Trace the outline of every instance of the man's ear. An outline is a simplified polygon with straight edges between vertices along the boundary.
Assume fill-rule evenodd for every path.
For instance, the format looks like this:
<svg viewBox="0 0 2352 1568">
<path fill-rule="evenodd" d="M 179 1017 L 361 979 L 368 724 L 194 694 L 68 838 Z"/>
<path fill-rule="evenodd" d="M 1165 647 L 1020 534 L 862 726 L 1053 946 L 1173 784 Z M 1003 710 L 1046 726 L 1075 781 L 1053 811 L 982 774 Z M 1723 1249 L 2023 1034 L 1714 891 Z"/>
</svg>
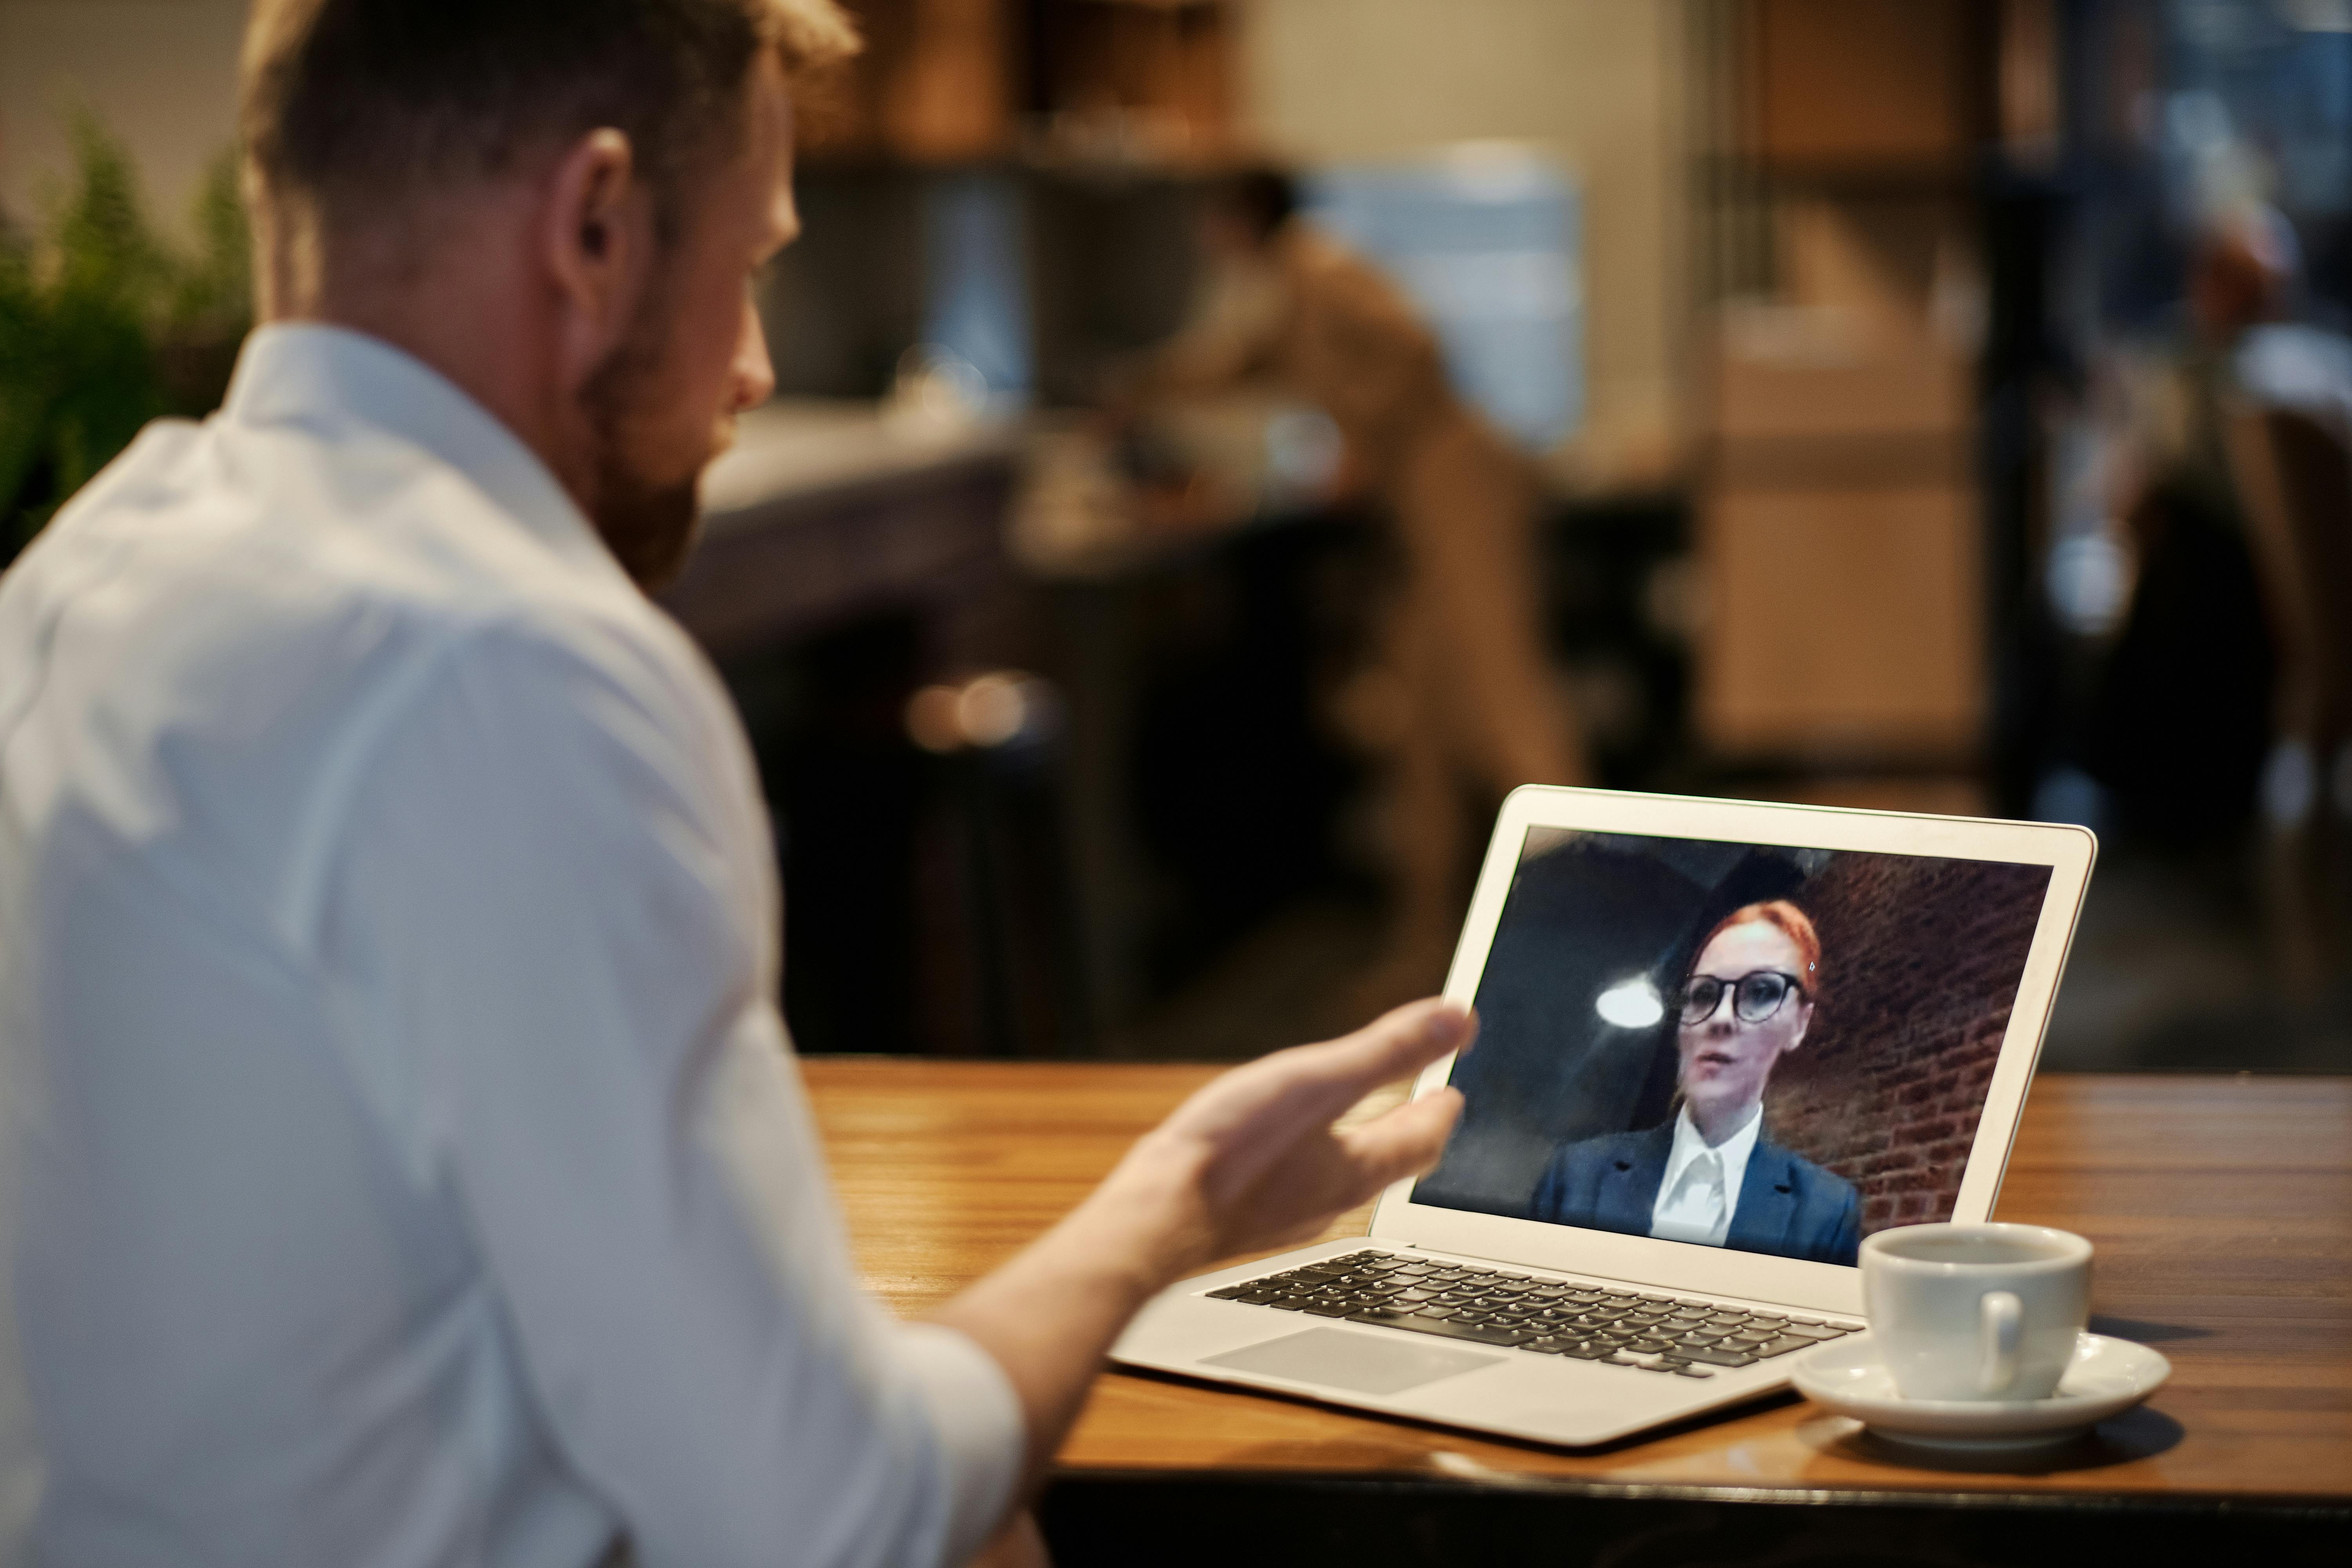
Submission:
<svg viewBox="0 0 2352 1568">
<path fill-rule="evenodd" d="M 655 240 L 651 195 L 638 176 L 629 139 L 617 129 L 601 128 L 589 132 L 564 151 L 548 181 L 541 239 L 545 275 L 562 310 L 557 342 L 564 384 L 576 388 L 601 363 L 628 328 L 649 268 Z"/>
</svg>

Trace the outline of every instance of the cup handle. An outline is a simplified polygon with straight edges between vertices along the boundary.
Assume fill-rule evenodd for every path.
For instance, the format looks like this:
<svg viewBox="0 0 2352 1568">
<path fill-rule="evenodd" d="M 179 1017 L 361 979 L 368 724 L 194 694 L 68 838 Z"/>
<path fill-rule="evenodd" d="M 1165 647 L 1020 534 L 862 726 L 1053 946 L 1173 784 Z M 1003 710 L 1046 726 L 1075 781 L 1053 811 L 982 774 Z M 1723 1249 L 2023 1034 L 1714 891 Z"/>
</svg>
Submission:
<svg viewBox="0 0 2352 1568">
<path fill-rule="evenodd" d="M 1990 1290 L 1979 1298 L 1979 1392 L 1981 1396 L 1999 1396 L 2013 1384 L 2018 1374 L 2021 1321 L 2021 1304 L 2015 1293 Z"/>
</svg>

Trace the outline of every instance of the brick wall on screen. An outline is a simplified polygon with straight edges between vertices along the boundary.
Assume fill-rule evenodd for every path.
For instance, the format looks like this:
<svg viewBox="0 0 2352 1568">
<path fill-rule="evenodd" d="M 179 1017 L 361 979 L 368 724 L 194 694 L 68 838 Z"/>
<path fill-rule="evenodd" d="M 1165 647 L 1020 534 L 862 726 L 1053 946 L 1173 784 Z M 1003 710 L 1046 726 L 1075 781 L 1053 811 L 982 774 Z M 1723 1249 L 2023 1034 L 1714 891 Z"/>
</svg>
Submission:
<svg viewBox="0 0 2352 1568">
<path fill-rule="evenodd" d="M 1826 984 L 1805 1044 L 1777 1066 L 1767 1094 L 1767 1125 L 1773 1138 L 1853 1182 L 1863 1197 L 1864 1233 L 1889 1226 L 1948 1218 L 2047 886 L 2047 868 L 1849 853 L 1821 870 L 1794 899 L 1813 920 L 1822 942 Z"/>
</svg>

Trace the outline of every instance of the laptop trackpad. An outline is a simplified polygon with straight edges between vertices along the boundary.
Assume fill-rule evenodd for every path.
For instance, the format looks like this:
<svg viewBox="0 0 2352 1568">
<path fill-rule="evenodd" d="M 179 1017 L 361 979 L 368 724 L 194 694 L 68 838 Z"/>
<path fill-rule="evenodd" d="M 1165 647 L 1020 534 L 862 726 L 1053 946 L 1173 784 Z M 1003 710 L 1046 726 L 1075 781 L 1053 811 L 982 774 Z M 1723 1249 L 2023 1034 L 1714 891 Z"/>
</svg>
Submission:
<svg viewBox="0 0 2352 1568">
<path fill-rule="evenodd" d="M 1391 1394 L 1431 1382 L 1466 1373 L 1502 1360 L 1500 1356 L 1440 1345 L 1420 1346 L 1345 1331 L 1318 1328 L 1203 1359 L 1203 1364 L 1339 1387 L 1367 1394 Z"/>
</svg>

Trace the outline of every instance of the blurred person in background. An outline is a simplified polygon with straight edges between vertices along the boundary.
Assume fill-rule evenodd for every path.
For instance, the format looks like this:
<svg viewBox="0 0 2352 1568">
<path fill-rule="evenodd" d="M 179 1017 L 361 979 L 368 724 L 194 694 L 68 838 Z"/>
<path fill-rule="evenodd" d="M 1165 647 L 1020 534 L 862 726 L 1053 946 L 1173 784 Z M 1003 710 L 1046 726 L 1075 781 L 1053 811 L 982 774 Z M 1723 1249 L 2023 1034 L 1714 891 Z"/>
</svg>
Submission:
<svg viewBox="0 0 2352 1568">
<path fill-rule="evenodd" d="M 2265 205 L 2214 225 L 2203 238 L 2190 282 L 2189 309 L 2200 337 L 2226 356 L 2226 379 L 2239 393 L 2263 406 L 2297 408 L 2324 422 L 2341 439 L 2352 440 L 2352 337 L 2305 317 L 2307 303 L 2299 238 L 2284 215 Z"/>
<path fill-rule="evenodd" d="M 2120 357 L 2126 428 L 2113 504 L 2137 565 L 2132 597 L 2095 694 L 2084 746 L 2091 772 L 2114 793 L 2126 825 L 2165 842 L 2205 842 L 2245 822 L 2276 735 L 2272 701 L 2281 634 L 2275 584 L 2265 588 L 2241 458 L 2233 456 L 2231 423 L 2249 409 L 2300 408 L 2352 440 L 2352 342 L 2324 327 L 2294 320 L 2300 293 L 2299 252 L 2293 228 L 2274 208 L 2244 201 L 2217 201 L 2193 242 L 2179 332 L 2168 343 Z M 2199 743 L 2181 745 L 2182 723 L 2193 722 Z"/>
<path fill-rule="evenodd" d="M 1408 994 L 1442 973 L 1458 929 L 1471 851 L 1465 824 L 1519 784 L 1589 784 L 1591 767 L 1564 689 L 1545 653 L 1535 532 L 1541 496 L 1534 467 L 1454 391 L 1433 331 L 1388 277 L 1298 215 L 1293 184 L 1281 171 L 1261 167 L 1230 175 L 1213 195 L 1202 226 L 1206 273 L 1189 321 L 1142 369 L 1127 394 L 1150 405 L 1261 383 L 1322 409 L 1343 437 L 1346 487 L 1372 496 L 1392 522 L 1402 557 L 1402 582 L 1385 617 L 1373 663 L 1344 689 L 1339 718 L 1350 735 L 1381 760 L 1391 909 L 1388 952 L 1362 987 L 1368 1000 Z"/>
<path fill-rule="evenodd" d="M 1459 1105 L 1442 1094 L 1340 1132 L 1331 1124 L 1366 1091 L 1468 1042 L 1466 1013 L 1426 1002 L 1335 1043 L 1273 1055 L 1217 1080 L 1136 1147 L 1085 1205 L 926 1323 L 897 1324 L 859 1288 L 777 1006 L 775 860 L 744 734 L 709 665 L 643 591 L 675 574 L 691 543 L 698 474 L 772 381 L 748 284 L 798 226 L 790 188 L 793 86 L 856 47 L 832 0 L 263 0 L 248 23 L 241 104 L 261 316 L 215 418 L 152 425 L 0 577 L 0 1557 L 68 1564 L 925 1564 L 1037 1553 L 1023 1505 L 1125 1320 L 1160 1287 L 1222 1255 L 1289 1241 L 1436 1157 Z"/>
</svg>

